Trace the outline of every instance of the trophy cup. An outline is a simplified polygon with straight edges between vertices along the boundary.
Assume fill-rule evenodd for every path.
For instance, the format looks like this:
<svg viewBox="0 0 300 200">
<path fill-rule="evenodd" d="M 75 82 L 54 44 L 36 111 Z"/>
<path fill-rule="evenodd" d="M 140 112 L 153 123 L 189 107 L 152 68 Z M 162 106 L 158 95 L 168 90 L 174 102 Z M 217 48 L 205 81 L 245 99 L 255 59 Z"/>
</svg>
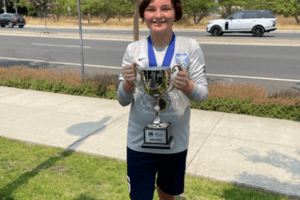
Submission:
<svg viewBox="0 0 300 200">
<path fill-rule="evenodd" d="M 150 95 L 154 99 L 153 106 L 155 112 L 155 116 L 154 120 L 150 123 L 143 129 L 144 133 L 144 143 L 141 148 L 144 148 L 171 149 L 174 143 L 174 139 L 172 135 L 171 128 L 171 123 L 166 123 L 161 121 L 160 117 L 160 113 L 166 111 L 168 107 L 168 103 L 167 99 L 163 96 L 172 91 L 174 88 L 171 84 L 171 75 L 175 73 L 182 65 L 177 65 L 172 68 L 163 66 L 164 67 L 152 67 L 140 68 L 138 65 L 136 68 L 138 74 L 140 75 L 142 83 L 142 88 L 135 82 L 135 86 L 141 91 L 146 94 Z"/>
</svg>

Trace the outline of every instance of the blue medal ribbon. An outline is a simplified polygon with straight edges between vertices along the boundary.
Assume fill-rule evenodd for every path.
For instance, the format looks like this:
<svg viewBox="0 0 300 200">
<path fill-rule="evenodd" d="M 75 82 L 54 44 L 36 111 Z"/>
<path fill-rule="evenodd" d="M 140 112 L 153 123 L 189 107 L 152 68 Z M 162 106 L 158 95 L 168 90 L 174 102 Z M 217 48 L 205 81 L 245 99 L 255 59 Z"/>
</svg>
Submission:
<svg viewBox="0 0 300 200">
<path fill-rule="evenodd" d="M 175 35 L 174 32 L 170 43 L 166 53 L 164 59 L 162 66 L 170 67 L 171 63 L 174 53 L 175 49 Z M 157 62 L 155 56 L 151 39 L 150 35 L 148 38 L 148 49 L 149 65 L 150 67 L 157 66 Z"/>
</svg>

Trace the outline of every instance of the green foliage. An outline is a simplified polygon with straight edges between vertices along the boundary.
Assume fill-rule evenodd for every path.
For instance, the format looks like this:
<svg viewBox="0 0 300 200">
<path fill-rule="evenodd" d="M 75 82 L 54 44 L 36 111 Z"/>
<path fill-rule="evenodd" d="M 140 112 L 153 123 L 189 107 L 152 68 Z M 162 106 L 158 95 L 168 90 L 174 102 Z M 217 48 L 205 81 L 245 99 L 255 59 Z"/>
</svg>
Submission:
<svg viewBox="0 0 300 200">
<path fill-rule="evenodd" d="M 31 9 L 35 10 L 37 12 L 47 13 L 51 11 L 54 7 L 58 6 L 59 4 L 58 2 L 54 2 L 54 0 L 28 0 L 28 4 L 31 5 Z"/>
<path fill-rule="evenodd" d="M 183 12 L 191 16 L 193 16 L 194 19 L 194 23 L 197 24 L 206 16 L 207 16 L 210 11 L 213 10 L 213 9 L 215 5 L 214 0 L 185 0 L 183 6 Z"/>
<path fill-rule="evenodd" d="M 220 9 L 218 12 L 222 15 L 222 18 L 226 18 L 235 11 L 243 9 L 250 10 L 270 10 L 277 14 L 282 14 L 286 16 L 291 16 L 295 17 L 296 21 L 300 24 L 300 0 L 219 0 L 218 5 Z M 81 7 L 83 13 L 89 12 L 93 15 L 100 15 L 105 23 L 111 18 L 118 14 L 133 14 L 134 10 L 134 4 L 135 0 L 81 0 Z M 206 16 L 209 12 L 213 10 L 216 4 L 214 0 L 184 0 L 183 9 L 183 13 L 194 17 L 194 23 L 197 24 L 201 21 L 202 18 Z M 56 7 L 52 9 L 52 13 L 54 17 L 54 19 L 58 21 L 61 15 L 69 15 L 68 9 L 69 6 L 72 14 L 78 14 L 78 10 L 77 1 L 73 0 L 54 0 L 52 1 L 58 3 Z M 28 8 L 32 7 L 28 4 L 28 0 L 21 0 L 17 4 L 18 6 L 27 7 L 29 11 L 29 14 L 33 14 L 35 11 Z M 10 0 L 6 0 L 6 5 L 10 4 Z M 45 2 L 53 2 L 48 0 L 45 0 Z M 35 1 L 37 0 L 30 0 Z"/>
<path fill-rule="evenodd" d="M 60 16 L 65 15 L 63 16 L 68 16 L 70 14 L 69 12 L 71 12 L 72 15 L 77 14 L 78 14 L 78 10 L 77 1 L 71 0 L 57 0 L 55 1 L 59 4 L 54 8 L 53 7 L 52 14 L 55 21 L 59 21 L 60 17 Z M 68 9 L 68 7 L 70 7 L 70 11 Z"/>
<path fill-rule="evenodd" d="M 105 23 L 111 18 L 117 14 L 120 13 L 122 14 L 133 13 L 133 7 L 132 3 L 128 0 L 83 0 L 82 3 L 82 12 L 89 12 L 94 15 L 99 15 L 101 16 L 104 23 Z"/>
<path fill-rule="evenodd" d="M 202 103 L 191 102 L 191 108 L 198 109 L 206 110 L 223 112 L 230 113 L 250 115 L 254 116 L 267 117 L 281 119 L 285 119 L 299 121 L 300 119 L 300 105 L 292 106 L 287 106 L 274 104 L 270 105 L 256 105 L 252 104 L 252 99 L 242 101 L 239 99 L 209 99 Z"/>
<path fill-rule="evenodd" d="M 93 97 L 97 97 L 109 99 L 117 99 L 117 85 L 115 79 L 101 76 L 97 76 L 93 78 L 86 79 L 81 86 L 77 87 L 72 86 L 62 82 L 56 82 L 50 83 L 44 80 L 36 79 L 31 80 L 29 79 L 16 79 L 12 77 L 4 81 L 0 81 L 0 85 L 4 86 L 43 91 L 50 92 L 84 96 Z M 241 114 L 256 116 L 284 119 L 292 120 L 296 121 L 300 121 L 300 106 L 299 102 L 296 106 L 288 106 L 275 104 L 265 105 L 258 105 L 252 104 L 252 99 L 241 101 L 240 99 L 230 98 L 226 99 L 219 98 L 215 99 L 209 99 L 202 103 L 191 102 L 191 108 L 198 109 L 230 113 Z M 90 82 L 94 80 L 93 84 Z"/>
<path fill-rule="evenodd" d="M 98 87 L 94 87 L 90 84 L 86 83 L 83 84 L 79 87 L 75 87 L 62 82 L 56 82 L 50 83 L 44 80 L 36 79 L 31 80 L 29 79 L 21 80 L 23 79 L 16 79 L 12 77 L 4 81 L 0 81 L 0 85 L 3 86 L 14 87 L 24 89 L 30 89 L 34 90 L 50 92 L 68 94 L 72 95 L 76 95 L 92 97 L 96 97 L 112 99 L 117 99 L 116 95 L 116 91 L 114 88 L 113 90 L 109 89 L 103 84 L 99 84 L 99 86 Z"/>
<path fill-rule="evenodd" d="M 278 14 L 282 14 L 286 16 L 295 16 L 296 14 L 300 14 L 300 7 L 299 2 L 297 5 L 297 0 L 273 0 L 273 3 L 271 9 L 274 13 Z"/>
</svg>

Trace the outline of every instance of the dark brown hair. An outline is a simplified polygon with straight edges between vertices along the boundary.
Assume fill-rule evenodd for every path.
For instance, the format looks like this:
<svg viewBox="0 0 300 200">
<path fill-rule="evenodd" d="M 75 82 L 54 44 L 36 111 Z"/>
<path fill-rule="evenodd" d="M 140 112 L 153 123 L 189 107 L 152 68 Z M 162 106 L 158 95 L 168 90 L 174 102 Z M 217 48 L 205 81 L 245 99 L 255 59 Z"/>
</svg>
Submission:
<svg viewBox="0 0 300 200">
<path fill-rule="evenodd" d="M 182 1 L 180 0 L 171 0 L 172 5 L 175 10 L 175 21 L 177 21 L 181 19 L 182 17 Z M 144 13 L 149 4 L 155 0 L 141 0 L 140 4 L 139 5 L 139 13 L 140 17 L 144 20 Z"/>
</svg>

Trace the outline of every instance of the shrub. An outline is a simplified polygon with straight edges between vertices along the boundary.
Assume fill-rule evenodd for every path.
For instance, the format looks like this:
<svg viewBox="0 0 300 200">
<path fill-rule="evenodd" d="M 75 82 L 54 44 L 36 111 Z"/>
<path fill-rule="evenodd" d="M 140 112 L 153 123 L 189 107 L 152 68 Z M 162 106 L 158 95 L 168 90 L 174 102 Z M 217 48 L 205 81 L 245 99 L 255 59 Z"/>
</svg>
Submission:
<svg viewBox="0 0 300 200">
<path fill-rule="evenodd" d="M 250 115 L 300 121 L 300 92 L 293 91 L 289 90 L 277 92 L 270 94 L 261 86 L 245 84 L 235 85 L 209 84 L 209 99 L 202 103 L 191 102 L 191 108 L 215 111 Z M 59 93 L 111 99 L 117 99 L 118 79 L 107 74 L 81 77 L 80 72 L 68 71 L 59 73 L 51 69 L 42 68 L 36 69 L 29 68 L 22 66 L 18 66 L 9 68 L 0 67 L 0 85 L 5 86 Z"/>
</svg>

